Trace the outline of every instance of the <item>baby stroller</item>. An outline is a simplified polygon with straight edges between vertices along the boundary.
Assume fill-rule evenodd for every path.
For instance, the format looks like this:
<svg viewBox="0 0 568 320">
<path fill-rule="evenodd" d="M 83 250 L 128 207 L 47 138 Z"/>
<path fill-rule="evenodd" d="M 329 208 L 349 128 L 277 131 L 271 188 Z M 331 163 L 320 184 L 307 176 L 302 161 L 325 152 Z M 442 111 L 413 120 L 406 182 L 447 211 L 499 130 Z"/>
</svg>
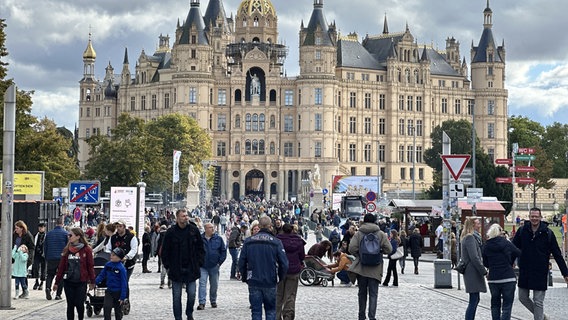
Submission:
<svg viewBox="0 0 568 320">
<path fill-rule="evenodd" d="M 88 317 L 92 317 L 94 312 L 95 316 L 100 314 L 104 304 L 105 290 L 106 290 L 104 281 L 97 287 L 93 290 L 87 290 L 86 308 L 86 312 Z M 104 251 L 100 251 L 95 255 L 94 260 L 94 266 L 95 276 L 98 276 L 103 269 L 105 265 L 110 259 L 110 254 Z"/>
<path fill-rule="evenodd" d="M 305 268 L 300 272 L 300 282 L 305 286 L 320 285 L 326 288 L 330 280 L 333 287 L 335 275 L 328 269 L 320 258 L 316 256 L 306 255 L 304 261 Z"/>
</svg>

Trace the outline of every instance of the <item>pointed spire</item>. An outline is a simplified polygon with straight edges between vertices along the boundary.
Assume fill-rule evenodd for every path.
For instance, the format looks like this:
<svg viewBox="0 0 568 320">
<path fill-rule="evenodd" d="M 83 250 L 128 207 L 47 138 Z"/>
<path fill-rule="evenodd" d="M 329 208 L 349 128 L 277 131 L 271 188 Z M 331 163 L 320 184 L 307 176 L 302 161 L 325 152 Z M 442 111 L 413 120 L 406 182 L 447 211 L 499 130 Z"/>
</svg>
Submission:
<svg viewBox="0 0 568 320">
<path fill-rule="evenodd" d="M 177 28 L 181 27 L 180 26 L 180 21 L 178 17 L 177 22 Z"/>
<path fill-rule="evenodd" d="M 389 34 L 387 18 L 387 15 L 385 11 L 384 19 L 383 28 L 383 32 L 381 32 L 385 35 Z"/>
<path fill-rule="evenodd" d="M 406 28 L 405 32 L 408 33 L 410 32 L 408 22 L 406 22 Z"/>
<path fill-rule="evenodd" d="M 421 61 L 425 61 L 425 62 L 429 61 L 426 45 L 424 45 L 422 54 L 421 59 Z"/>
<path fill-rule="evenodd" d="M 129 64 L 128 58 L 128 54 L 127 47 L 125 47 L 125 51 L 124 55 L 123 64 Z"/>
<path fill-rule="evenodd" d="M 301 23 L 301 29 L 304 29 L 304 22 L 302 18 Z"/>
</svg>

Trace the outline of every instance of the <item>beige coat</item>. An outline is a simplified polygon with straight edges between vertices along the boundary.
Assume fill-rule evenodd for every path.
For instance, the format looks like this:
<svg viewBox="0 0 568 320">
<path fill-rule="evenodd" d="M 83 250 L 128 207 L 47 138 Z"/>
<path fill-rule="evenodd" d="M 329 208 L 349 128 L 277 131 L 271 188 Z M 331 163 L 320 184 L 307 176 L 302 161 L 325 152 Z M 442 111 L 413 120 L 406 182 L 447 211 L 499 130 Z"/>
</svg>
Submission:
<svg viewBox="0 0 568 320">
<path fill-rule="evenodd" d="M 385 233 L 381 231 L 377 225 L 373 223 L 363 223 L 350 241 L 349 248 L 349 252 L 356 257 L 355 261 L 351 265 L 349 269 L 350 272 L 366 277 L 377 279 L 378 281 L 382 281 L 383 263 L 376 266 L 364 266 L 360 264 L 359 255 L 359 247 L 362 237 L 366 234 L 371 233 L 375 233 L 380 240 L 382 253 L 385 254 L 390 254 L 392 251 L 392 247 Z"/>
</svg>

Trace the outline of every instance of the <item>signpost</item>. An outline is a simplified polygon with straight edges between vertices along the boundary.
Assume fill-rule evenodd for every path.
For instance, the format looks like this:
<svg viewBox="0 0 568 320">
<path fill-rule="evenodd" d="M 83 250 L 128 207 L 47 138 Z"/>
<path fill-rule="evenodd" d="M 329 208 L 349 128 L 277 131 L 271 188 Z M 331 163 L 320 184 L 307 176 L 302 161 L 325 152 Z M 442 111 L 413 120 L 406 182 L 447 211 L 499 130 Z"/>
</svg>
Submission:
<svg viewBox="0 0 568 320">
<path fill-rule="evenodd" d="M 460 177 L 471 157 L 470 155 L 442 155 L 441 157 L 448 170 L 456 182 Z"/>
<path fill-rule="evenodd" d="M 534 172 L 536 171 L 536 169 L 535 167 L 525 166 L 516 166 L 514 169 L 515 172 L 525 173 Z M 513 168 L 510 168 L 511 173 L 513 170 Z"/>
<path fill-rule="evenodd" d="M 513 159 L 496 159 L 495 162 L 496 164 L 501 165 L 512 165 L 513 163 Z"/>
<path fill-rule="evenodd" d="M 516 177 L 515 179 L 515 183 L 520 184 L 531 184 L 536 182 L 536 179 L 531 177 Z M 496 183 L 512 183 L 513 179 L 512 177 L 499 177 L 495 178 Z"/>
<path fill-rule="evenodd" d="M 534 161 L 536 158 L 536 156 L 527 154 L 518 154 L 520 155 L 515 155 L 514 158 L 515 161 Z"/>
<path fill-rule="evenodd" d="M 374 212 L 376 209 L 376 204 L 373 202 L 368 202 L 366 205 L 366 210 L 369 212 Z"/>
<path fill-rule="evenodd" d="M 533 148 L 518 148 L 518 152 L 516 153 L 525 154 L 534 154 L 535 149 Z"/>
<path fill-rule="evenodd" d="M 71 181 L 69 184 L 70 203 L 81 204 L 98 204 L 100 201 L 100 181 Z"/>
</svg>

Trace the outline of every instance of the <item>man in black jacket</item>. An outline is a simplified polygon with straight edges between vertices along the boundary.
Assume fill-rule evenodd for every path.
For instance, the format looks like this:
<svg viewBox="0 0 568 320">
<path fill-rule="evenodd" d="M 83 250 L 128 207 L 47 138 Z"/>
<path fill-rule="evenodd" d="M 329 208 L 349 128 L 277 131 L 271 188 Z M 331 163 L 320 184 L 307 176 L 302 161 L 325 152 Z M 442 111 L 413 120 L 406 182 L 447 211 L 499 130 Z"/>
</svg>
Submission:
<svg viewBox="0 0 568 320">
<path fill-rule="evenodd" d="M 525 221 L 524 225 L 516 233 L 512 243 L 522 251 L 519 260 L 519 276 L 518 280 L 519 294 L 519 301 L 534 315 L 534 319 L 547 319 L 543 312 L 543 305 L 547 288 L 547 282 L 549 270 L 549 264 L 550 254 L 552 254 L 566 282 L 568 283 L 568 269 L 560 251 L 556 238 L 553 233 L 548 227 L 548 223 L 542 221 L 542 215 L 539 208 L 532 208 L 529 212 L 529 221 Z M 529 296 L 530 289 L 534 291 L 532 301 Z"/>
<path fill-rule="evenodd" d="M 186 314 L 189 320 L 193 320 L 193 308 L 196 296 L 196 281 L 200 276 L 200 268 L 204 263 L 205 252 L 202 239 L 197 225 L 189 220 L 188 212 L 184 209 L 179 209 L 176 213 L 176 225 L 172 226 L 167 232 L 162 247 L 162 261 L 163 265 L 168 271 L 168 277 L 172 282 L 173 312 L 176 320 L 182 320 L 182 309 L 181 298 L 183 285 L 185 284 L 187 296 L 187 305 Z"/>
</svg>

